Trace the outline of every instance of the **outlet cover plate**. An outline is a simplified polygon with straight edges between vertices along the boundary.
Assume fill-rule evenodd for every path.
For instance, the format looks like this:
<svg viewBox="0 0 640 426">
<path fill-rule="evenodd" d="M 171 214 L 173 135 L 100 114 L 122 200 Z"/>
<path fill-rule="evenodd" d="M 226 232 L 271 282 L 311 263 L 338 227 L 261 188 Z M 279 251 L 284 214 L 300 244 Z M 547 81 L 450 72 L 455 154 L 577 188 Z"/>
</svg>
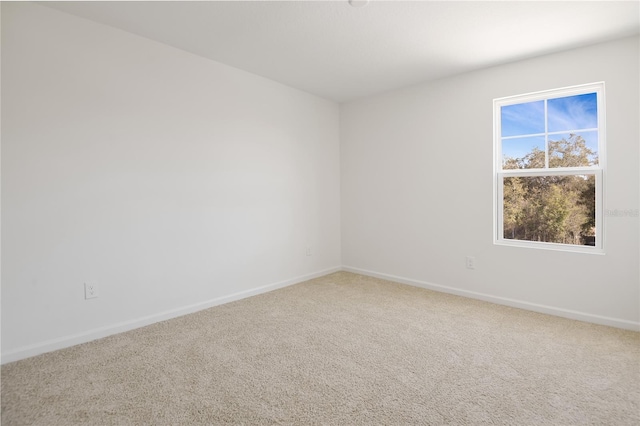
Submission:
<svg viewBox="0 0 640 426">
<path fill-rule="evenodd" d="M 475 257 L 471 256 L 467 256 L 465 259 L 466 268 L 469 269 L 475 269 L 475 264 L 476 262 Z"/>
<path fill-rule="evenodd" d="M 97 283 L 93 282 L 85 282 L 84 285 L 85 295 L 85 299 L 90 299 L 99 297 L 98 296 L 98 290 Z"/>
</svg>

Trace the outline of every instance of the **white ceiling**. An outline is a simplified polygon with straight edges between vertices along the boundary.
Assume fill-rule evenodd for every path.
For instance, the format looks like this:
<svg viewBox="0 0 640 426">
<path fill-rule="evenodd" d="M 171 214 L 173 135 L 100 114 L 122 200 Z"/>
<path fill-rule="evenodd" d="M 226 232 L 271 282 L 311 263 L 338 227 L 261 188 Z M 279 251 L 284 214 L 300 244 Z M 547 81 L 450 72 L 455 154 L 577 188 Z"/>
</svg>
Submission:
<svg viewBox="0 0 640 426">
<path fill-rule="evenodd" d="M 371 1 L 366 7 L 354 8 L 346 0 L 324 1 L 88 2 L 49 2 L 44 5 L 121 29 L 248 71 L 325 98 L 341 102 L 446 76 L 549 53 L 637 34 L 640 27 L 640 1 L 535 1 L 531 2 L 515 1 Z"/>
</svg>

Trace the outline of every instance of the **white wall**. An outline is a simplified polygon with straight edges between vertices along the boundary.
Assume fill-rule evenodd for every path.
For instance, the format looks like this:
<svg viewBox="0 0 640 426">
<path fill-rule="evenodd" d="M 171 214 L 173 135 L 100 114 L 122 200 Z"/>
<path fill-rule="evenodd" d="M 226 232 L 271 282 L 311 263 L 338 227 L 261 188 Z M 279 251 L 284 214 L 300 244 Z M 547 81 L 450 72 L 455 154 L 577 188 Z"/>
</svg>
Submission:
<svg viewBox="0 0 640 426">
<path fill-rule="evenodd" d="M 500 246 L 492 244 L 492 99 L 500 97 L 605 80 L 606 88 L 607 140 L 606 209 L 639 209 L 639 45 L 637 37 L 574 50 L 453 77 L 345 104 L 341 108 L 341 147 L 342 261 L 347 269 L 506 304 L 638 330 L 640 317 L 638 217 L 605 217 L 605 256 Z M 465 269 L 465 255 L 476 256 L 476 270 Z"/>
<path fill-rule="evenodd" d="M 339 142 L 339 108 L 336 104 L 174 48 L 34 4 L 2 3 L 2 344 L 3 362 L 91 339 L 228 300 L 299 281 L 340 267 Z M 83 282 L 92 281 L 99 285 L 99 298 L 84 301 Z M 313 253 L 306 257 L 307 245 Z"/>
</svg>

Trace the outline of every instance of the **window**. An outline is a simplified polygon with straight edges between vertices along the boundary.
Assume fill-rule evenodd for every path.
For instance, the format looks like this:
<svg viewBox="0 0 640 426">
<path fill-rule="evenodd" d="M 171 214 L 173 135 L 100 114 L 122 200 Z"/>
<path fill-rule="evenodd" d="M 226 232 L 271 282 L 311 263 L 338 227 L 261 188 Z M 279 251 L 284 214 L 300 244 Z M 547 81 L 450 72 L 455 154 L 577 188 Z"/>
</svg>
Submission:
<svg viewBox="0 0 640 426">
<path fill-rule="evenodd" d="M 604 128 L 604 83 L 591 84 L 498 99 L 494 100 L 494 135 L 495 221 L 494 242 L 498 244 L 599 253 L 603 253 L 603 238 L 602 213 L 605 133 Z"/>
</svg>

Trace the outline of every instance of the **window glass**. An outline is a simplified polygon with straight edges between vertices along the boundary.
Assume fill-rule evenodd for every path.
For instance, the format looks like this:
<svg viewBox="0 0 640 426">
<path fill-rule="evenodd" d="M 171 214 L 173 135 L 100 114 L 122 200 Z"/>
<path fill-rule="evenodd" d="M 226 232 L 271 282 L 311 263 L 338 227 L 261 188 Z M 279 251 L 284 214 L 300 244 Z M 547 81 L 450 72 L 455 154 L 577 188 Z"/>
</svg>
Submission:
<svg viewBox="0 0 640 426">
<path fill-rule="evenodd" d="M 562 167 L 588 167 L 598 164 L 597 145 L 598 131 L 589 131 L 586 132 L 550 135 L 549 140 L 549 167 L 553 168 Z"/>
<path fill-rule="evenodd" d="M 585 94 L 549 99 L 547 104 L 548 112 L 548 132 L 579 130 L 582 129 L 593 129 L 598 127 L 597 118 L 597 96 L 595 92 Z"/>
<path fill-rule="evenodd" d="M 537 134 L 545 132 L 544 105 L 544 101 L 537 101 L 504 106 L 501 109 L 502 137 Z"/>
<path fill-rule="evenodd" d="M 502 144 L 503 169 L 513 169 L 539 167 L 544 167 L 545 161 L 545 136 L 534 136 L 530 137 L 503 139 Z"/>
<path fill-rule="evenodd" d="M 591 245 L 595 240 L 595 194 L 596 176 L 592 175 L 544 176 L 529 177 L 525 176 L 511 177 L 504 177 L 503 208 L 503 237 L 507 239 L 579 245 Z"/>
</svg>

